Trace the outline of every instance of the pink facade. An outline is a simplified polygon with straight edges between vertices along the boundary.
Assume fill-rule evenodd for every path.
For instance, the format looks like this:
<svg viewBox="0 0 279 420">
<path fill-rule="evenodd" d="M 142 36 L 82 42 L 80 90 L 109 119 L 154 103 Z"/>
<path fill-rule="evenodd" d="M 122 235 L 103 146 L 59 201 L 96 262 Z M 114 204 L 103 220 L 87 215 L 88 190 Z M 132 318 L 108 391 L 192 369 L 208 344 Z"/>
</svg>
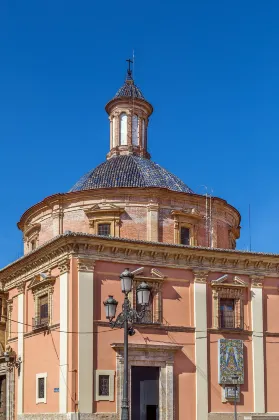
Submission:
<svg viewBox="0 0 279 420">
<path fill-rule="evenodd" d="M 106 107 L 110 120 L 110 150 L 107 161 L 77 183 L 71 192 L 48 197 L 25 212 L 18 224 L 23 234 L 24 256 L 0 271 L 0 280 L 7 300 L 6 351 L 10 359 L 9 370 L 2 356 L 0 367 L 0 377 L 6 377 L 5 418 L 11 419 L 120 419 L 123 376 L 123 329 L 112 329 L 106 319 L 103 302 L 112 294 L 118 302 L 117 315 L 121 311 L 122 297 L 119 276 L 127 266 L 134 275 L 133 289 L 129 296 L 132 307 L 138 310 L 135 288 L 144 281 L 151 287 L 151 297 L 145 317 L 134 325 L 137 334 L 129 337 L 130 412 L 132 420 L 220 420 L 233 418 L 234 400 L 231 394 L 232 378 L 223 375 L 221 343 L 227 343 L 234 349 L 227 360 L 232 372 L 238 371 L 239 397 L 237 401 L 238 419 L 279 418 L 278 318 L 279 312 L 278 274 L 279 256 L 244 252 L 235 249 L 240 230 L 240 214 L 224 200 L 194 194 L 183 182 L 151 161 L 147 148 L 147 129 L 152 107 L 144 98 L 129 73 L 125 85 Z M 243 356 L 235 351 L 237 345 L 243 348 Z"/>
</svg>

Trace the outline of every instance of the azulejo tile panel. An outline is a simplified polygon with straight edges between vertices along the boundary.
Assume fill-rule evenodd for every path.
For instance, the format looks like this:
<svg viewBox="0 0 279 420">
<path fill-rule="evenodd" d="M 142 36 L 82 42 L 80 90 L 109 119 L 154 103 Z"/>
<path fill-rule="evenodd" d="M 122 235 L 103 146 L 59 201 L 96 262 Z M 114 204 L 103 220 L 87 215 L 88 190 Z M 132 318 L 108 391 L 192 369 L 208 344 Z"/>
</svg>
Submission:
<svg viewBox="0 0 279 420">
<path fill-rule="evenodd" d="M 238 376 L 238 384 L 244 384 L 244 371 L 243 348 L 243 341 L 238 339 L 219 339 L 218 343 L 219 361 L 219 384 L 233 384 L 232 376 L 234 375 Z"/>
</svg>

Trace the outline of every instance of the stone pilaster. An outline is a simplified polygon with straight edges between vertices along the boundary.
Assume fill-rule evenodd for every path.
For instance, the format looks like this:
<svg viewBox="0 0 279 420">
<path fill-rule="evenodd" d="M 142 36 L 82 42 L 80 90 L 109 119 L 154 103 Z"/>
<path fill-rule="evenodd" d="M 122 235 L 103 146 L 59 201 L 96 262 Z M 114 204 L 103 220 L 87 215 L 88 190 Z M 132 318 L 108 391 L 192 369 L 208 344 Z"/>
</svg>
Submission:
<svg viewBox="0 0 279 420">
<path fill-rule="evenodd" d="M 94 269 L 95 261 L 89 258 L 83 257 L 78 257 L 78 329 L 80 333 L 78 336 L 78 390 L 79 412 L 84 413 L 92 413 L 94 392 L 93 387 L 93 359 L 94 337 L 93 330 L 94 308 Z M 82 334 L 86 332 L 91 332 L 93 333 Z"/>
<path fill-rule="evenodd" d="M 196 420 L 206 420 L 208 417 L 208 366 L 207 343 L 207 282 L 208 272 L 201 270 L 194 270 L 194 304 L 195 334 L 195 350 L 196 372 Z"/>
<path fill-rule="evenodd" d="M 254 399 L 254 409 L 255 413 L 265 413 L 265 378 L 264 355 L 263 326 L 263 295 L 262 291 L 264 278 L 262 276 L 252 275 L 251 277 L 251 296 L 252 318 L 252 346 L 253 358 L 252 356 L 253 364 L 253 377 Z"/>
<path fill-rule="evenodd" d="M 159 210 L 159 205 L 156 203 L 150 203 L 147 207 L 147 240 L 150 241 L 158 242 L 158 236 Z"/>
<path fill-rule="evenodd" d="M 22 362 L 20 368 L 20 372 L 17 383 L 18 387 L 17 392 L 17 414 L 20 415 L 23 413 L 23 403 L 24 381 L 24 318 L 25 288 L 25 284 L 26 283 L 22 282 L 17 285 L 18 295 L 17 299 L 18 307 L 18 353 L 17 357 L 20 358 Z"/>
<path fill-rule="evenodd" d="M 60 271 L 60 330 L 64 332 L 59 332 L 60 336 L 60 352 L 59 356 L 60 362 L 59 385 L 59 413 L 67 413 L 68 382 L 68 334 L 67 334 L 69 326 L 69 307 L 68 309 L 69 301 L 69 279 L 70 263 L 69 259 L 64 259 L 59 263 L 58 267 Z"/>
</svg>

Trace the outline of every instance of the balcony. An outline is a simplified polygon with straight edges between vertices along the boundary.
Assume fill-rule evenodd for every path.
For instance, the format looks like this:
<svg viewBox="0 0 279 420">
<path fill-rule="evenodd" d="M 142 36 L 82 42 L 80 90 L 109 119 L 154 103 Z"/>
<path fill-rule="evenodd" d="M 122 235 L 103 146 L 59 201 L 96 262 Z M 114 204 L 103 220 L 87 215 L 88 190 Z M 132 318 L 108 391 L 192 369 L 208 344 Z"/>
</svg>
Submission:
<svg viewBox="0 0 279 420">
<path fill-rule="evenodd" d="M 48 327 L 49 323 L 49 317 L 44 317 L 39 316 L 32 318 L 32 326 L 33 330 L 41 329 L 44 328 Z"/>
</svg>

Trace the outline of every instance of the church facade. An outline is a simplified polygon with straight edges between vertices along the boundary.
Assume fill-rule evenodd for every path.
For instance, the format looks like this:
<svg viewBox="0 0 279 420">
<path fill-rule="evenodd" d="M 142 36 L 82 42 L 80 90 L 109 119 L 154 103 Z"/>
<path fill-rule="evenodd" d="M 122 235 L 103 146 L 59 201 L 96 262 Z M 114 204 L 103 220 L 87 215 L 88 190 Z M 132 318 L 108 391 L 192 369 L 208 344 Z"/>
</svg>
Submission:
<svg viewBox="0 0 279 420">
<path fill-rule="evenodd" d="M 106 107 L 110 125 L 110 150 L 105 161 L 82 177 L 68 193 L 53 195 L 34 205 L 23 214 L 18 224 L 24 239 L 24 256 L 0 271 L 3 326 L 6 331 L 1 350 L 0 367 L 4 382 L 1 403 L 4 419 L 51 419 L 113 420 L 120 419 L 124 370 L 123 357 L 123 329 L 111 329 L 106 318 L 103 302 L 111 295 L 119 302 L 117 314 L 123 301 L 119 276 L 128 266 L 134 277 L 132 291 L 129 296 L 132 307 L 137 310 L 136 288 L 143 281 L 150 285 L 151 295 L 145 316 L 134 324 L 136 334 L 130 337 L 128 358 L 130 415 L 132 420 L 233 420 L 234 402 L 236 398 L 238 419 L 279 419 L 278 317 L 279 313 L 279 256 L 235 250 L 240 233 L 240 213 L 220 197 L 209 198 L 196 194 L 181 180 L 151 160 L 148 150 L 148 125 L 153 109 L 133 80 L 132 73 L 129 69 L 125 83 Z"/>
</svg>

